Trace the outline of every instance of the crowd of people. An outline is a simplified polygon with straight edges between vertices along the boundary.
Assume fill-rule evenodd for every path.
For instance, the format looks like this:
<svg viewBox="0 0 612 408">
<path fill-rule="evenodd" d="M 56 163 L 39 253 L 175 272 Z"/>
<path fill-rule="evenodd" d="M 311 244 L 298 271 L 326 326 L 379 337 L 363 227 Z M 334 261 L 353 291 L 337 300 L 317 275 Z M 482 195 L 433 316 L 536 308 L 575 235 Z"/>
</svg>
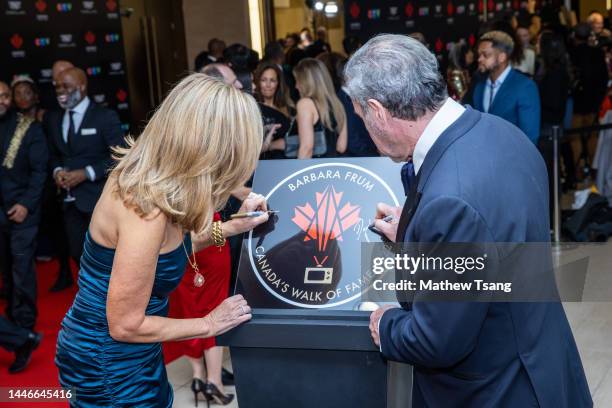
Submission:
<svg viewBox="0 0 612 408">
<path fill-rule="evenodd" d="M 223 352 L 211 339 L 201 339 L 204 329 L 195 330 L 184 322 L 240 306 L 243 313 L 246 306 L 234 297 L 227 301 L 233 266 L 237 258 L 235 237 L 266 220 L 228 220 L 228 213 L 265 208 L 262 198 L 251 192 L 247 179 L 253 170 L 248 162 L 236 167 L 242 174 L 220 175 L 226 160 L 210 156 L 224 151 L 229 162 L 235 149 L 256 148 L 260 160 L 379 156 L 379 152 L 344 83 L 345 63 L 363 45 L 355 36 L 343 39 L 343 53 L 332 49 L 322 26 L 314 36 L 308 28 L 266 45 L 263 57 L 242 44 L 227 45 L 215 37 L 195 60 L 195 70 L 241 91 L 231 94 L 216 88 L 216 81 L 184 79 L 155 114 L 140 137 L 149 141 L 138 143 L 124 139 L 117 113 L 96 104 L 87 95 L 87 75 L 68 61 L 57 61 L 52 68 L 58 107 L 39 107 L 36 83 L 28 77 L 17 77 L 9 84 L 0 82 L 1 202 L 2 295 L 7 299 L 6 319 L 0 318 L 3 346 L 17 354 L 10 373 L 25 369 L 42 336 L 34 331 L 37 314 L 36 304 L 35 241 L 40 234 L 51 236 L 59 262 L 58 278 L 50 290 L 57 292 L 73 285 L 70 258 L 79 266 L 85 288 L 96 278 L 104 277 L 114 303 L 102 314 L 109 337 L 127 342 L 183 340 L 193 369 L 192 387 L 196 400 L 201 393 L 205 400 L 227 404 L 234 398 L 222 389 L 231 379 L 231 374 L 222 370 Z M 529 11 L 518 16 L 510 15 L 485 25 L 474 48 L 462 41 L 451 46 L 444 67 L 449 95 L 458 102 L 503 118 L 517 126 L 540 150 L 550 168 L 552 152 L 549 136 L 553 126 L 592 125 L 607 97 L 612 68 L 612 38 L 600 13 L 592 13 L 586 22 L 572 27 L 562 24 L 554 12 L 541 16 Z M 172 336 L 154 319 L 142 327 L 148 296 L 134 296 L 138 283 L 167 294 L 166 282 L 151 279 L 126 283 L 135 277 L 118 273 L 113 279 L 126 285 L 113 287 L 109 269 L 115 270 L 110 247 L 119 249 L 117 234 L 132 223 L 135 228 L 122 233 L 136 243 L 155 227 L 159 246 L 139 255 L 170 259 L 185 250 L 188 262 L 180 272 L 164 269 L 164 264 L 148 265 L 178 282 L 180 319 Z M 179 97 L 208 97 L 212 93 L 227 101 L 226 112 L 201 111 L 202 115 L 230 120 L 233 114 L 264 119 L 262 141 L 241 146 L 239 140 L 227 140 L 211 126 L 208 137 L 214 145 L 188 152 L 195 145 L 193 128 L 172 128 L 172 133 L 185 135 L 176 146 L 164 144 L 158 131 L 192 108 Z M 81 291 L 61 328 L 57 360 L 63 384 L 71 384 L 80 378 L 70 377 L 78 350 L 67 339 L 68 332 L 90 347 L 86 335 L 76 328 L 76 313 L 92 313 L 83 305 L 93 293 Z M 203 162 L 210 166 L 212 185 L 198 185 L 175 202 L 154 201 L 166 218 L 156 221 L 132 219 L 118 203 L 127 202 L 144 215 L 152 213 L 145 199 L 157 200 L 173 188 L 167 181 L 189 186 L 189 175 L 202 171 Z M 562 149 L 566 187 L 574 187 L 578 176 L 576 162 L 584 146 L 565 143 Z M 202 217 L 210 215 L 213 220 L 212 233 L 204 238 L 184 231 L 209 230 Z M 261 115 L 254 116 L 241 95 L 253 94 Z M 238 323 L 236 319 L 222 329 L 210 326 L 204 334 L 218 333 Z M 134 147 L 152 155 L 162 152 L 159 157 L 135 156 Z M 152 399 L 169 390 L 147 390 Z M 95 399 L 99 390 L 93 383 L 88 397 Z M 201 198 L 211 190 L 216 201 Z M 193 209 L 180 207 L 202 199 Z M 159 363 L 146 362 L 152 370 L 159 370 Z M 113 156 L 123 158 L 115 170 Z M 192 159 L 174 160 L 178 155 L 190 155 Z M 241 151 L 234 157 L 249 157 L 249 153 Z M 427 42 L 418 32 L 411 37 Z M 159 312 L 168 306 L 161 303 L 156 306 Z M 157 183 L 159 191 L 146 190 Z M 139 321 L 138 331 L 129 325 Z M 158 168 L 164 159 L 168 168 Z M 177 168 L 195 163 L 193 168 Z"/>
</svg>

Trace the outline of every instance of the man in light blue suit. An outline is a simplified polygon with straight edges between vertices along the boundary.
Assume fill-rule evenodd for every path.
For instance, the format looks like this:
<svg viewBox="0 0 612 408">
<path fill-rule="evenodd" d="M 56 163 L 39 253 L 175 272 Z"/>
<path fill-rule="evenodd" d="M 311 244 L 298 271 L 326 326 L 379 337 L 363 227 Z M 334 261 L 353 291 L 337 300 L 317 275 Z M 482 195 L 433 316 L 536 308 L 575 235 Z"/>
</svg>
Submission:
<svg viewBox="0 0 612 408">
<path fill-rule="evenodd" d="M 449 98 L 434 55 L 416 40 L 401 35 L 382 35 L 372 39 L 349 60 L 345 69 L 346 87 L 355 107 L 380 152 L 398 162 L 406 162 L 401 174 L 408 197 L 403 209 L 379 203 L 375 225 L 392 241 L 422 243 L 464 242 L 500 244 L 549 241 L 547 170 L 537 149 L 518 128 L 495 116 L 464 107 Z M 524 303 L 494 302 L 430 302 L 414 301 L 399 308 L 383 307 L 372 313 L 369 324 L 373 339 L 387 359 L 414 365 L 413 407 L 512 407 L 583 408 L 593 404 L 578 351 L 562 305 L 557 302 Z M 388 215 L 393 215 L 399 222 L 383 222 Z"/>
<path fill-rule="evenodd" d="M 478 55 L 479 71 L 485 74 L 480 81 L 475 84 L 472 101 L 468 101 L 476 110 L 498 116 L 517 126 L 536 146 L 538 141 L 540 132 L 540 98 L 536 84 L 526 76 L 510 66 L 510 59 L 514 46 L 512 38 L 506 33 L 499 31 L 492 31 L 483 35 L 480 39 L 478 47 Z"/>
</svg>

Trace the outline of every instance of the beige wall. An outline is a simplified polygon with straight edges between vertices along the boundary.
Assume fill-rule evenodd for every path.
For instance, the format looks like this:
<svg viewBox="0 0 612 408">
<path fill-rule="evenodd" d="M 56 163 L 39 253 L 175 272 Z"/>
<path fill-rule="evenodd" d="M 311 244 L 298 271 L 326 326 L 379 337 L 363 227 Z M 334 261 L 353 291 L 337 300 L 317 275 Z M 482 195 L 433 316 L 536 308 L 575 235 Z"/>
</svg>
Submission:
<svg viewBox="0 0 612 408">
<path fill-rule="evenodd" d="M 580 16 L 578 17 L 580 21 L 585 21 L 590 11 L 597 10 L 601 12 L 605 17 L 606 13 L 606 0 L 580 0 L 579 6 Z"/>
<path fill-rule="evenodd" d="M 189 67 L 193 69 L 194 60 L 197 54 L 207 48 L 207 44 L 210 39 L 216 37 L 225 41 L 227 45 L 237 42 L 250 46 L 250 31 L 248 5 L 247 0 L 183 0 L 183 10 Z"/>
<path fill-rule="evenodd" d="M 275 7 L 274 11 L 275 13 L 276 38 L 284 38 L 288 33 L 297 32 L 304 27 L 308 27 L 312 29 L 311 12 L 306 8 L 304 0 L 283 0 L 275 2 L 275 6 L 280 5 L 284 7 Z M 333 50 L 339 52 L 343 52 L 342 45 L 342 41 L 344 37 L 344 27 L 342 1 L 337 0 L 340 8 L 337 18 L 323 20 L 319 21 L 328 28 L 328 40 Z"/>
</svg>

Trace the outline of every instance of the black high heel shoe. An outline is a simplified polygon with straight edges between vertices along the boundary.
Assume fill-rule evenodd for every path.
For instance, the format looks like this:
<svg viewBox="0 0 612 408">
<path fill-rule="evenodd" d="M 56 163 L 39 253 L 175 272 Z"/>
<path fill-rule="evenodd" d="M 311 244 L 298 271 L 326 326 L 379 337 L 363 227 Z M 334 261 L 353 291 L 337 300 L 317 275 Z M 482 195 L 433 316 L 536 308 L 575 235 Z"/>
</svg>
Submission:
<svg viewBox="0 0 612 408">
<path fill-rule="evenodd" d="M 208 407 L 210 403 L 210 399 L 206 393 L 206 384 L 201 380 L 195 377 L 192 381 L 191 385 L 191 389 L 194 394 L 195 405 L 197 408 L 198 404 L 198 394 L 202 392 L 202 394 L 206 400 L 207 404 Z"/>
<path fill-rule="evenodd" d="M 205 385 L 204 393 L 207 399 L 207 404 L 209 401 L 213 401 L 217 404 L 222 405 L 227 405 L 232 402 L 234 398 L 234 394 L 223 394 L 216 386 L 216 385 L 208 381 Z"/>
</svg>

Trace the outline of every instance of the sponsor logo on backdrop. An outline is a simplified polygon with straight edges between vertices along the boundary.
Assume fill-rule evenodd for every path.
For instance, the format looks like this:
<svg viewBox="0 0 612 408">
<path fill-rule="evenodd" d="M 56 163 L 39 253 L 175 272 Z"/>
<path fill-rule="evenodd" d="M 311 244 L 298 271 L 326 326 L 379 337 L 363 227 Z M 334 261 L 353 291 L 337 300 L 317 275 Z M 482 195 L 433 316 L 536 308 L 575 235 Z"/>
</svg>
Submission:
<svg viewBox="0 0 612 408">
<path fill-rule="evenodd" d="M 357 31 L 361 29 L 361 23 L 357 22 L 351 22 L 350 25 L 350 29 L 354 31 Z"/>
<path fill-rule="evenodd" d="M 355 2 L 354 2 L 350 5 L 349 9 L 349 13 L 350 15 L 353 19 L 357 19 L 359 16 L 361 11 L 359 5 Z"/>
<path fill-rule="evenodd" d="M 441 53 L 444 48 L 444 44 L 440 37 L 438 38 L 435 43 L 435 51 L 437 54 Z"/>
<path fill-rule="evenodd" d="M 128 109 L 128 105 L 127 100 L 128 95 L 126 91 L 122 89 L 118 89 L 115 95 L 118 102 L 117 107 L 118 110 L 126 110 Z"/>
<path fill-rule="evenodd" d="M 106 95 L 104 94 L 96 94 L 92 96 L 94 97 L 93 98 L 96 103 L 101 104 L 105 103 L 106 99 Z"/>
<path fill-rule="evenodd" d="M 381 10 L 379 9 L 370 9 L 369 11 L 368 9 L 367 15 L 368 19 L 373 20 L 377 20 L 381 18 Z"/>
<path fill-rule="evenodd" d="M 105 35 L 105 42 L 108 43 L 115 43 L 119 41 L 120 37 L 121 36 L 117 33 L 110 33 Z"/>
<path fill-rule="evenodd" d="M 434 16 L 436 17 L 440 17 L 442 14 L 442 5 L 440 4 L 436 4 L 434 8 Z"/>
<path fill-rule="evenodd" d="M 86 70 L 88 76 L 99 76 L 102 72 L 102 70 L 100 66 L 95 66 L 91 67 L 88 67 Z"/>
<path fill-rule="evenodd" d="M 39 38 L 35 38 L 34 43 L 35 46 L 39 48 L 46 47 L 50 45 L 50 38 L 48 37 L 37 37 Z"/>
<path fill-rule="evenodd" d="M 10 16 L 19 16 L 27 14 L 23 8 L 23 2 L 21 1 L 14 0 L 11 0 L 7 1 L 7 7 L 5 11 L 5 15 Z"/>
<path fill-rule="evenodd" d="M 65 34 L 59 34 L 59 38 L 58 47 L 61 48 L 69 48 L 76 47 L 76 44 L 74 40 L 74 36 L 73 35 L 68 33 L 63 33 Z"/>
<path fill-rule="evenodd" d="M 47 83 L 51 83 L 52 81 L 52 69 L 50 68 L 45 68 L 40 70 L 39 84 L 40 83 L 42 84 Z"/>
<path fill-rule="evenodd" d="M 129 131 L 130 127 L 129 123 L 123 123 L 122 125 L 121 123 L 121 128 L 126 135 Z"/>
<path fill-rule="evenodd" d="M 457 7 L 456 12 L 458 15 L 462 15 L 465 14 L 466 10 L 466 6 L 464 5 L 460 5 L 458 6 Z"/>
<path fill-rule="evenodd" d="M 107 11 L 107 18 L 110 19 L 116 19 L 119 17 L 118 10 L 118 5 L 116 0 L 108 0 L 105 2 L 105 6 Z"/>
<path fill-rule="evenodd" d="M 37 0 L 34 4 L 37 11 L 36 18 L 37 21 L 48 21 L 49 16 L 44 12 L 47 10 L 47 5 L 46 1 L 42 0 Z"/>
<path fill-rule="evenodd" d="M 389 10 L 389 13 L 387 18 L 392 21 L 396 21 L 400 19 L 399 11 L 399 7 L 397 6 L 390 6 L 388 10 Z"/>
<path fill-rule="evenodd" d="M 118 75 L 124 75 L 123 65 L 122 62 L 111 62 L 109 65 L 110 69 L 109 71 L 109 75 L 113 76 Z"/>
<path fill-rule="evenodd" d="M 498 12 L 503 10 L 504 8 L 504 4 L 502 3 L 497 3 L 495 6 L 495 10 L 498 11 Z"/>
<path fill-rule="evenodd" d="M 10 38 L 9 41 L 13 49 L 11 52 L 11 56 L 14 58 L 24 58 L 26 54 L 25 55 L 25 51 L 21 50 L 21 48 L 23 45 L 24 41 L 22 36 L 18 34 L 14 33 Z"/>
<path fill-rule="evenodd" d="M 397 198 L 382 178 L 375 173 L 358 165 L 346 163 L 325 163 L 298 170 L 276 184 L 267 194 L 268 202 L 274 202 L 280 212 L 288 215 L 274 220 L 275 227 L 256 240 L 251 232 L 246 242 L 249 256 L 250 269 L 264 290 L 285 304 L 308 308 L 327 308 L 349 303 L 359 298 L 362 287 L 361 277 L 347 272 L 358 267 L 360 260 L 359 254 L 363 242 L 372 242 L 378 239 L 366 228 L 371 221 L 367 217 L 367 209 L 375 206 L 377 201 L 397 203 Z"/>
<path fill-rule="evenodd" d="M 422 17 L 427 16 L 429 16 L 430 12 L 430 8 L 428 7 L 420 7 L 418 11 L 418 15 Z"/>
<path fill-rule="evenodd" d="M 446 10 L 449 17 L 452 17 L 455 13 L 455 8 L 452 2 L 450 0 L 447 4 Z"/>
<path fill-rule="evenodd" d="M 489 12 L 493 12 L 495 9 L 495 3 L 492 1 L 488 1 L 487 6 L 487 8 Z"/>
<path fill-rule="evenodd" d="M 93 53 L 97 52 L 98 48 L 95 44 L 96 42 L 96 38 L 95 34 L 91 31 L 87 31 L 84 36 L 85 42 L 86 42 L 85 51 L 89 53 Z"/>
<path fill-rule="evenodd" d="M 408 18 L 412 18 L 414 14 L 414 7 L 411 1 L 410 3 L 407 3 L 404 9 L 404 12 L 405 14 Z"/>
<path fill-rule="evenodd" d="M 60 3 L 59 2 L 56 6 L 56 10 L 61 13 L 68 13 L 72 11 L 72 7 L 73 7 L 72 3 L 64 2 Z"/>
<path fill-rule="evenodd" d="M 96 7 L 95 6 L 95 2 L 91 0 L 87 1 L 82 1 L 81 3 L 82 7 L 80 11 L 82 15 L 83 14 L 88 15 L 93 15 L 98 13 L 98 11 Z"/>
</svg>

